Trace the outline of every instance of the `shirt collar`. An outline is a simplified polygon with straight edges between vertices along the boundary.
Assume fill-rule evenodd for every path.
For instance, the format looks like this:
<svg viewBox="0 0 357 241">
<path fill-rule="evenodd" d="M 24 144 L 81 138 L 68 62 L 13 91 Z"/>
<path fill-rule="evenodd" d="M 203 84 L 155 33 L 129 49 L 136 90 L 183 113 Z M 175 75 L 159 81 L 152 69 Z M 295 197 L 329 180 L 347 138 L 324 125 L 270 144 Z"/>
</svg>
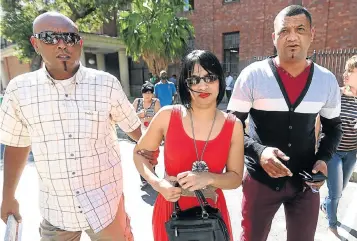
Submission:
<svg viewBox="0 0 357 241">
<path fill-rule="evenodd" d="M 46 82 L 51 83 L 49 84 L 55 83 L 55 79 L 50 75 L 44 63 L 42 67 L 40 70 L 43 75 L 43 81 Z M 74 80 L 78 83 L 79 83 L 84 79 L 85 67 L 80 63 L 78 64 L 80 64 L 78 69 L 74 76 L 75 77 Z"/>
</svg>

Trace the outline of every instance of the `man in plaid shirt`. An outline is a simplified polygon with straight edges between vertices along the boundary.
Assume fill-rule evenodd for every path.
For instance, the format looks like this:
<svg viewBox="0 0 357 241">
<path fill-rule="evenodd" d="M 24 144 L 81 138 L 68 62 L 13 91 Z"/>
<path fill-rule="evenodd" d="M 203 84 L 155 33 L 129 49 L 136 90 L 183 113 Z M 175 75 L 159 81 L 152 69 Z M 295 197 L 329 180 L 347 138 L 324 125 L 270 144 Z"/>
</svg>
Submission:
<svg viewBox="0 0 357 241">
<path fill-rule="evenodd" d="M 36 52 L 42 56 L 45 65 L 42 69 L 18 76 L 10 81 L 0 109 L 0 142 L 5 145 L 3 198 L 1 209 L 1 218 L 6 222 L 8 215 L 13 214 L 20 222 L 19 205 L 15 198 L 15 191 L 26 162 L 31 146 L 40 179 L 40 209 L 43 220 L 41 224 L 41 241 L 57 241 L 80 240 L 81 232 L 85 231 L 93 240 L 133 240 L 129 220 L 125 212 L 124 203 L 122 173 L 119 145 L 116 134 L 115 123 L 135 141 L 141 137 L 140 121 L 123 91 L 119 81 L 113 76 L 104 72 L 86 68 L 80 64 L 81 49 L 83 43 L 76 26 L 70 19 L 58 13 L 48 12 L 37 17 L 34 22 L 31 42 Z M 148 158 L 155 158 L 152 152 L 147 152 Z"/>
</svg>

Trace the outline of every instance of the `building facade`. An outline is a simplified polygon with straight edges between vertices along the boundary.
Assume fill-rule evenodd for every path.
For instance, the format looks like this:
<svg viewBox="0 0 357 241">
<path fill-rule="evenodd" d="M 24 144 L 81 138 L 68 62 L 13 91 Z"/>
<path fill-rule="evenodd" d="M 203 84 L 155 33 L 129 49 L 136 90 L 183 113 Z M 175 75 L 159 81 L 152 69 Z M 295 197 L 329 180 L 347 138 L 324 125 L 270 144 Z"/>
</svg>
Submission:
<svg viewBox="0 0 357 241">
<path fill-rule="evenodd" d="M 240 72 L 236 69 L 229 70 L 229 66 L 235 67 L 234 63 L 238 63 L 247 59 L 251 59 L 255 56 L 268 56 L 274 54 L 274 47 L 272 42 L 273 22 L 277 13 L 285 7 L 294 4 L 301 5 L 305 7 L 311 12 L 314 25 L 316 29 L 316 36 L 310 50 L 357 48 L 357 0 L 341 0 L 337 1 L 327 0 L 218 0 L 190 0 L 191 7 L 191 11 L 186 11 L 185 15 L 192 20 L 195 30 L 195 47 L 201 49 L 207 49 L 213 51 L 223 64 L 227 64 L 226 69 L 232 72 Z"/>
</svg>

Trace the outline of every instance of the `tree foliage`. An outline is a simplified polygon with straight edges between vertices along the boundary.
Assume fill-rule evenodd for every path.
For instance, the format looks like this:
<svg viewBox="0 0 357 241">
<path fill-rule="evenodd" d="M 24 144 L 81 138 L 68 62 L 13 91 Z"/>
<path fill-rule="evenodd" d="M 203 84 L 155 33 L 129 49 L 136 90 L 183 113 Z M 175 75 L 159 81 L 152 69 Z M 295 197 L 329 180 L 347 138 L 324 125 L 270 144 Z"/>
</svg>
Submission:
<svg viewBox="0 0 357 241">
<path fill-rule="evenodd" d="M 127 48 L 127 54 L 133 57 L 134 60 L 141 58 L 145 61 L 152 73 L 157 74 L 163 69 L 167 69 L 169 63 L 177 60 L 181 58 L 187 48 L 188 40 L 194 36 L 194 30 L 192 24 L 186 17 L 180 15 L 186 5 L 185 0 L 133 0 L 131 11 L 120 11 L 119 26 L 120 35 L 124 42 Z"/>
<path fill-rule="evenodd" d="M 33 70 L 39 68 L 41 62 L 41 58 L 34 51 L 29 40 L 32 34 L 32 24 L 34 19 L 40 14 L 47 11 L 58 11 L 71 18 L 78 26 L 81 32 L 88 32 L 97 31 L 103 24 L 105 22 L 113 17 L 120 7 L 130 1 L 128 0 L 3 0 L 1 3 L 3 14 L 0 29 L 2 37 L 16 43 L 17 49 L 17 54 L 20 60 L 31 61 L 31 66 Z"/>
</svg>

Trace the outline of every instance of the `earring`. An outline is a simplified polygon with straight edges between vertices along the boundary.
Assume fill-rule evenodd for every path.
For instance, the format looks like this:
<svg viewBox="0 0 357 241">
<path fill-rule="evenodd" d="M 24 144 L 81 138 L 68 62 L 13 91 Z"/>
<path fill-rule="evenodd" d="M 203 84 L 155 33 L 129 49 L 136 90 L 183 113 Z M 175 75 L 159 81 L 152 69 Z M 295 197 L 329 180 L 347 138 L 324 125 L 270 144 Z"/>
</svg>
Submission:
<svg viewBox="0 0 357 241">
<path fill-rule="evenodd" d="M 345 85 L 345 87 L 346 91 L 350 92 L 351 87 L 349 85 Z"/>
</svg>

